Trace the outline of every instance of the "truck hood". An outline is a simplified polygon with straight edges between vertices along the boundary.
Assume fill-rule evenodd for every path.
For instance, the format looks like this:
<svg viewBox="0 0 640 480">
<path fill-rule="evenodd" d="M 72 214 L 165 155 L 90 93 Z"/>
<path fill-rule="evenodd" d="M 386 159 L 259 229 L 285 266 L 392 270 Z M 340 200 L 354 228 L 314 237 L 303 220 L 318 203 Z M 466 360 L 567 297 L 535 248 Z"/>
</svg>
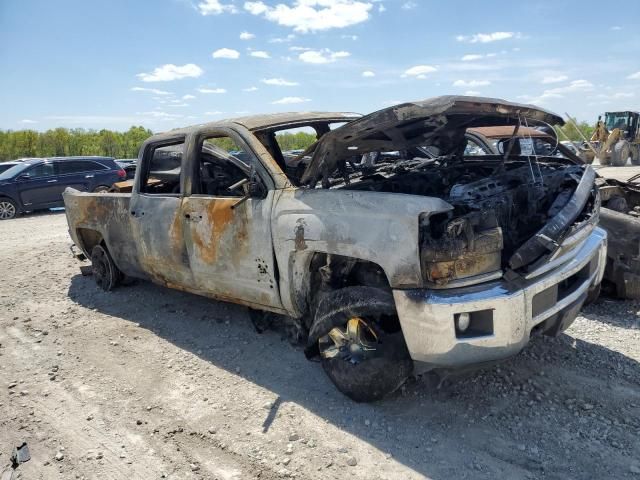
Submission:
<svg viewBox="0 0 640 480">
<path fill-rule="evenodd" d="M 313 156 L 301 180 L 304 185 L 315 185 L 322 177 L 326 177 L 337 168 L 340 161 L 358 155 L 374 151 L 396 151 L 418 146 L 437 146 L 442 156 L 452 153 L 462 145 L 467 128 L 495 126 L 515 125 L 527 118 L 527 123 L 565 124 L 561 116 L 531 105 L 513 103 L 499 99 L 463 96 L 440 96 L 421 101 L 399 104 L 364 116 L 326 134 L 305 153 Z"/>
</svg>

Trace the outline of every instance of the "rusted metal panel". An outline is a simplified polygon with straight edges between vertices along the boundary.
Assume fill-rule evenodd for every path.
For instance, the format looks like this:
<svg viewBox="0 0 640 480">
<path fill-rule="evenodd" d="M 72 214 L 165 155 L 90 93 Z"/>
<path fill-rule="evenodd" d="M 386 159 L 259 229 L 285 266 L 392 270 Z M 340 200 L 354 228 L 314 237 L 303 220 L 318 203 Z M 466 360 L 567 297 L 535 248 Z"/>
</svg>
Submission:
<svg viewBox="0 0 640 480">
<path fill-rule="evenodd" d="M 510 138 L 514 133 L 514 126 L 494 126 L 490 127 L 481 127 L 468 129 L 469 133 L 482 135 L 487 138 L 495 139 Z M 548 133 L 529 127 L 521 127 L 518 129 L 517 136 L 521 137 L 550 138 Z"/>
<path fill-rule="evenodd" d="M 91 253 L 79 236 L 79 232 L 83 229 L 96 231 L 103 238 L 117 265 L 124 273 L 134 276 L 143 276 L 144 274 L 140 266 L 136 252 L 136 240 L 131 229 L 129 207 L 132 195 L 105 193 L 100 194 L 81 192 L 68 188 L 63 195 L 69 231 L 74 243 L 82 249 L 86 256 L 90 259 Z"/>
<path fill-rule="evenodd" d="M 183 241 L 182 198 L 175 196 L 149 195 L 133 195 L 129 214 L 133 236 L 135 240 L 138 262 L 146 273 L 154 282 L 162 284 L 177 284 L 188 285 L 193 282 L 193 276 L 190 268 L 188 255 Z"/>
<path fill-rule="evenodd" d="M 452 207 L 442 199 L 396 194 L 385 194 L 383 202 L 380 194 L 373 192 L 285 189 L 280 192 L 275 202 L 273 217 L 273 233 L 276 256 L 282 272 L 281 287 L 283 297 L 293 296 L 292 286 L 300 282 L 292 277 L 303 272 L 298 263 L 308 261 L 312 252 L 335 254 L 373 262 L 383 269 L 392 287 L 417 286 L 422 284 L 419 256 L 419 215 L 424 212 L 433 213 L 450 211 Z M 295 299 L 283 298 L 283 303 L 291 310 L 295 310 Z"/>
<path fill-rule="evenodd" d="M 236 197 L 225 198 L 201 196 L 185 197 L 183 206 L 184 230 L 184 239 L 196 289 L 209 292 L 219 298 L 231 300 L 239 299 L 252 304 L 282 310 L 271 237 L 270 218 L 274 192 L 272 190 L 265 199 L 251 199 L 233 208 L 241 200 Z"/>
</svg>

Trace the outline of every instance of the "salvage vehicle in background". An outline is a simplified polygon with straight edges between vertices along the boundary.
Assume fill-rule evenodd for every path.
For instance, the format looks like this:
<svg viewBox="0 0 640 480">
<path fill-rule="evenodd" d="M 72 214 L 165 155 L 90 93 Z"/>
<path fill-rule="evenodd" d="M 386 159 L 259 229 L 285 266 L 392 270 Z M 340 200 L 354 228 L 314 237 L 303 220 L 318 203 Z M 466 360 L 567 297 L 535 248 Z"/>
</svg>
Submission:
<svg viewBox="0 0 640 480">
<path fill-rule="evenodd" d="M 556 336 L 570 325 L 588 296 L 599 289 L 605 264 L 606 233 L 598 228 L 599 200 L 593 168 L 558 157 L 533 157 L 514 153 L 512 141 L 502 154 L 464 156 L 469 128 L 506 125 L 563 123 L 560 117 L 536 107 L 487 98 L 447 96 L 393 106 L 363 117 L 330 113 L 295 113 L 245 117 L 170 131 L 153 137 L 142 146 L 132 192 L 98 195 L 67 188 L 64 195 L 69 231 L 74 242 L 91 261 L 96 284 L 107 291 L 117 286 L 125 276 L 147 279 L 166 286 L 287 316 L 305 339 L 309 358 L 319 356 L 324 369 L 338 389 L 356 401 L 374 401 L 397 389 L 412 372 L 466 367 L 506 358 L 519 352 L 535 332 Z M 302 127 L 315 129 L 318 141 L 298 155 L 311 158 L 303 171 L 299 162 L 286 162 L 276 138 L 279 130 Z M 244 152 L 243 161 L 229 152 Z M 350 122 L 332 130 L 332 124 Z"/>
<path fill-rule="evenodd" d="M 113 183 L 124 178 L 126 174 L 122 168 L 111 157 L 53 157 L 24 159 L 0 174 L 0 220 L 5 220 L 13 218 L 20 213 L 63 206 L 62 192 L 68 187 L 72 187 L 80 191 L 97 192 L 106 192 Z"/>
<path fill-rule="evenodd" d="M 640 174 L 632 177 L 626 181 L 600 177 L 596 180 L 602 200 L 600 224 L 608 233 L 609 243 L 607 253 L 607 263 L 604 278 L 617 297 L 629 299 L 640 299 L 640 193 Z"/>
<path fill-rule="evenodd" d="M 600 190 L 601 202 L 600 225 L 608 234 L 607 262 L 604 277 L 604 281 L 607 291 L 614 293 L 618 298 L 640 299 L 640 260 L 638 256 L 640 249 L 640 184 L 640 174 L 625 181 L 597 176 L 596 185 Z M 467 135 L 470 143 L 473 142 L 477 149 L 498 153 L 497 148 L 509 141 L 515 131 L 513 126 L 471 129 Z M 525 149 L 532 144 L 530 138 L 538 143 L 536 150 L 548 150 L 556 144 L 556 139 L 544 132 L 532 129 L 521 128 L 517 133 L 518 143 L 525 142 Z M 555 154 L 560 154 L 577 164 L 583 163 L 583 156 L 569 148 L 565 143 L 561 142 Z"/>
</svg>

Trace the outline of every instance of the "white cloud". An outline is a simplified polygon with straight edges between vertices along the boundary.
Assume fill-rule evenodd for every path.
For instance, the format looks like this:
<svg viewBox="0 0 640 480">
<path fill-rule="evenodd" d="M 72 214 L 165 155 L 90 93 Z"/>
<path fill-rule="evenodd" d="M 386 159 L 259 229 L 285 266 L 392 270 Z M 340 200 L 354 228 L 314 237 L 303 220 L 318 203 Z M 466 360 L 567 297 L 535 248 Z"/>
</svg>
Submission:
<svg viewBox="0 0 640 480">
<path fill-rule="evenodd" d="M 519 38 L 522 34 L 511 32 L 494 32 L 490 33 L 481 33 L 470 35 L 457 35 L 456 40 L 460 42 L 471 43 L 488 43 L 496 41 L 504 40 L 512 38 Z"/>
<path fill-rule="evenodd" d="M 362 73 L 362 77 L 369 78 L 375 77 L 377 75 L 372 71 L 365 71 L 363 72 Z"/>
<path fill-rule="evenodd" d="M 268 52 L 264 51 L 251 51 L 249 55 L 253 57 L 267 59 L 271 58 Z"/>
<path fill-rule="evenodd" d="M 472 90 L 469 90 L 464 92 L 464 94 L 468 96 L 477 96 L 481 95 L 481 92 Z"/>
<path fill-rule="evenodd" d="M 285 37 L 279 37 L 273 38 L 268 40 L 269 43 L 286 43 L 290 42 L 297 37 L 293 34 L 290 34 Z"/>
<path fill-rule="evenodd" d="M 223 94 L 227 92 L 226 89 L 222 88 L 216 88 L 212 89 L 208 88 L 197 88 L 198 92 L 205 94 Z"/>
<path fill-rule="evenodd" d="M 473 61 L 478 60 L 483 58 L 483 55 L 477 54 L 466 54 L 468 55 L 464 55 L 461 59 L 463 61 Z"/>
<path fill-rule="evenodd" d="M 30 119 L 22 119 L 20 122 L 20 123 L 25 124 L 33 124 L 38 123 L 37 121 Z"/>
<path fill-rule="evenodd" d="M 357 41 L 359 37 L 356 35 L 342 35 L 341 38 L 345 39 L 349 39 L 355 41 Z"/>
<path fill-rule="evenodd" d="M 250 40 L 256 37 L 255 36 L 255 35 L 251 33 L 244 31 L 240 34 L 239 38 L 242 40 Z"/>
<path fill-rule="evenodd" d="M 295 86 L 300 85 L 296 82 L 290 81 L 280 78 L 272 78 L 268 79 L 262 79 L 261 82 L 268 85 L 279 86 Z"/>
<path fill-rule="evenodd" d="M 258 88 L 254 86 L 249 87 L 242 90 L 245 92 L 254 92 L 258 90 Z"/>
<path fill-rule="evenodd" d="M 134 87 L 130 89 L 132 91 L 147 92 L 152 93 L 156 95 L 171 95 L 171 92 L 166 91 L 158 89 L 141 87 Z"/>
<path fill-rule="evenodd" d="M 283 26 L 290 27 L 299 32 L 306 33 L 312 31 L 320 31 L 351 26 L 368 20 L 370 11 L 373 6 L 371 2 L 352 0 L 294 0 L 292 5 L 280 3 L 272 7 L 261 1 L 248 1 L 244 3 L 245 10 L 254 15 L 263 15 L 268 20 Z"/>
<path fill-rule="evenodd" d="M 319 64 L 323 64 L 332 63 L 341 58 L 346 58 L 350 56 L 350 52 L 342 51 L 334 52 L 328 49 L 324 49 L 322 50 L 311 50 L 305 51 L 300 54 L 298 58 L 302 61 L 306 63 Z"/>
<path fill-rule="evenodd" d="M 565 94 L 568 94 L 580 92 L 588 92 L 594 90 L 594 85 L 590 82 L 583 79 L 575 80 L 564 86 L 545 90 L 539 97 L 529 97 L 527 101 L 534 104 L 545 103 L 547 100 L 554 99 L 564 98 Z"/>
<path fill-rule="evenodd" d="M 620 26 L 613 26 L 612 25 L 611 30 L 616 31 L 621 31 L 623 28 Z"/>
<path fill-rule="evenodd" d="M 155 110 L 154 111 L 144 112 L 138 112 L 137 115 L 147 116 L 150 117 L 162 119 L 171 119 L 180 118 L 183 116 L 180 114 L 171 114 L 163 111 Z"/>
<path fill-rule="evenodd" d="M 421 79 L 425 79 L 427 74 L 437 71 L 437 68 L 432 66 L 426 65 L 418 65 L 410 68 L 405 71 L 402 77 L 415 77 Z"/>
<path fill-rule="evenodd" d="M 190 105 L 186 103 L 174 103 L 166 105 L 168 107 L 187 107 Z"/>
<path fill-rule="evenodd" d="M 236 7 L 232 4 L 224 4 L 219 1 L 221 0 L 203 0 L 197 4 L 197 8 L 201 15 L 218 15 L 226 12 L 233 13 L 237 11 Z"/>
<path fill-rule="evenodd" d="M 627 78 L 627 79 L 638 80 L 640 80 L 640 71 L 635 73 L 628 75 Z"/>
<path fill-rule="evenodd" d="M 564 75 L 551 75 L 543 77 L 541 83 L 546 84 L 559 83 L 568 80 L 568 76 Z"/>
<path fill-rule="evenodd" d="M 184 100 L 188 100 L 197 98 L 195 96 L 190 94 L 185 94 L 187 95 L 183 95 L 182 98 Z"/>
<path fill-rule="evenodd" d="M 225 113 L 221 111 L 207 111 L 209 112 L 205 112 L 204 115 L 211 116 L 217 116 Z"/>
<path fill-rule="evenodd" d="M 380 3 L 378 7 L 378 12 L 382 13 L 386 11 L 386 6 L 385 8 L 384 4 Z"/>
<path fill-rule="evenodd" d="M 212 53 L 212 57 L 216 59 L 220 58 L 227 59 L 237 59 L 240 57 L 240 53 L 237 51 L 233 49 L 226 48 L 222 48 L 217 50 Z"/>
<path fill-rule="evenodd" d="M 454 87 L 471 88 L 476 87 L 487 86 L 491 84 L 491 82 L 487 80 L 472 80 L 468 81 L 464 80 L 456 80 L 453 84 Z"/>
<path fill-rule="evenodd" d="M 303 103 L 311 101 L 311 100 L 307 98 L 297 97 L 285 97 L 278 100 L 272 102 L 272 104 L 296 104 Z"/>
<path fill-rule="evenodd" d="M 195 78 L 202 75 L 203 71 L 199 66 L 190 63 L 180 66 L 172 64 L 166 64 L 156 68 L 150 73 L 142 73 L 135 75 L 140 79 L 145 82 L 173 81 L 174 80 L 191 77 Z"/>
<path fill-rule="evenodd" d="M 411 1 L 406 1 L 406 2 L 402 4 L 401 8 L 404 10 L 411 10 L 416 8 L 417 6 L 417 4 L 415 2 Z"/>
</svg>

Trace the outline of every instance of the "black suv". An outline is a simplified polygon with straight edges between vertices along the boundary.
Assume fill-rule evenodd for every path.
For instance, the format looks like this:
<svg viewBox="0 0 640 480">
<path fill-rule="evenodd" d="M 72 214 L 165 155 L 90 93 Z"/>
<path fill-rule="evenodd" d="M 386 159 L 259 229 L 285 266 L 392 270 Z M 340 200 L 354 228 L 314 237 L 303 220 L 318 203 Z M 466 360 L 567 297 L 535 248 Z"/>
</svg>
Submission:
<svg viewBox="0 0 640 480">
<path fill-rule="evenodd" d="M 63 206 L 62 192 L 68 187 L 72 187 L 78 190 L 92 192 L 107 192 L 112 184 L 126 178 L 126 172 L 110 157 L 96 157 L 62 157 L 25 159 L 0 174 L 0 220 L 11 219 L 19 213 L 24 212 Z"/>
</svg>

